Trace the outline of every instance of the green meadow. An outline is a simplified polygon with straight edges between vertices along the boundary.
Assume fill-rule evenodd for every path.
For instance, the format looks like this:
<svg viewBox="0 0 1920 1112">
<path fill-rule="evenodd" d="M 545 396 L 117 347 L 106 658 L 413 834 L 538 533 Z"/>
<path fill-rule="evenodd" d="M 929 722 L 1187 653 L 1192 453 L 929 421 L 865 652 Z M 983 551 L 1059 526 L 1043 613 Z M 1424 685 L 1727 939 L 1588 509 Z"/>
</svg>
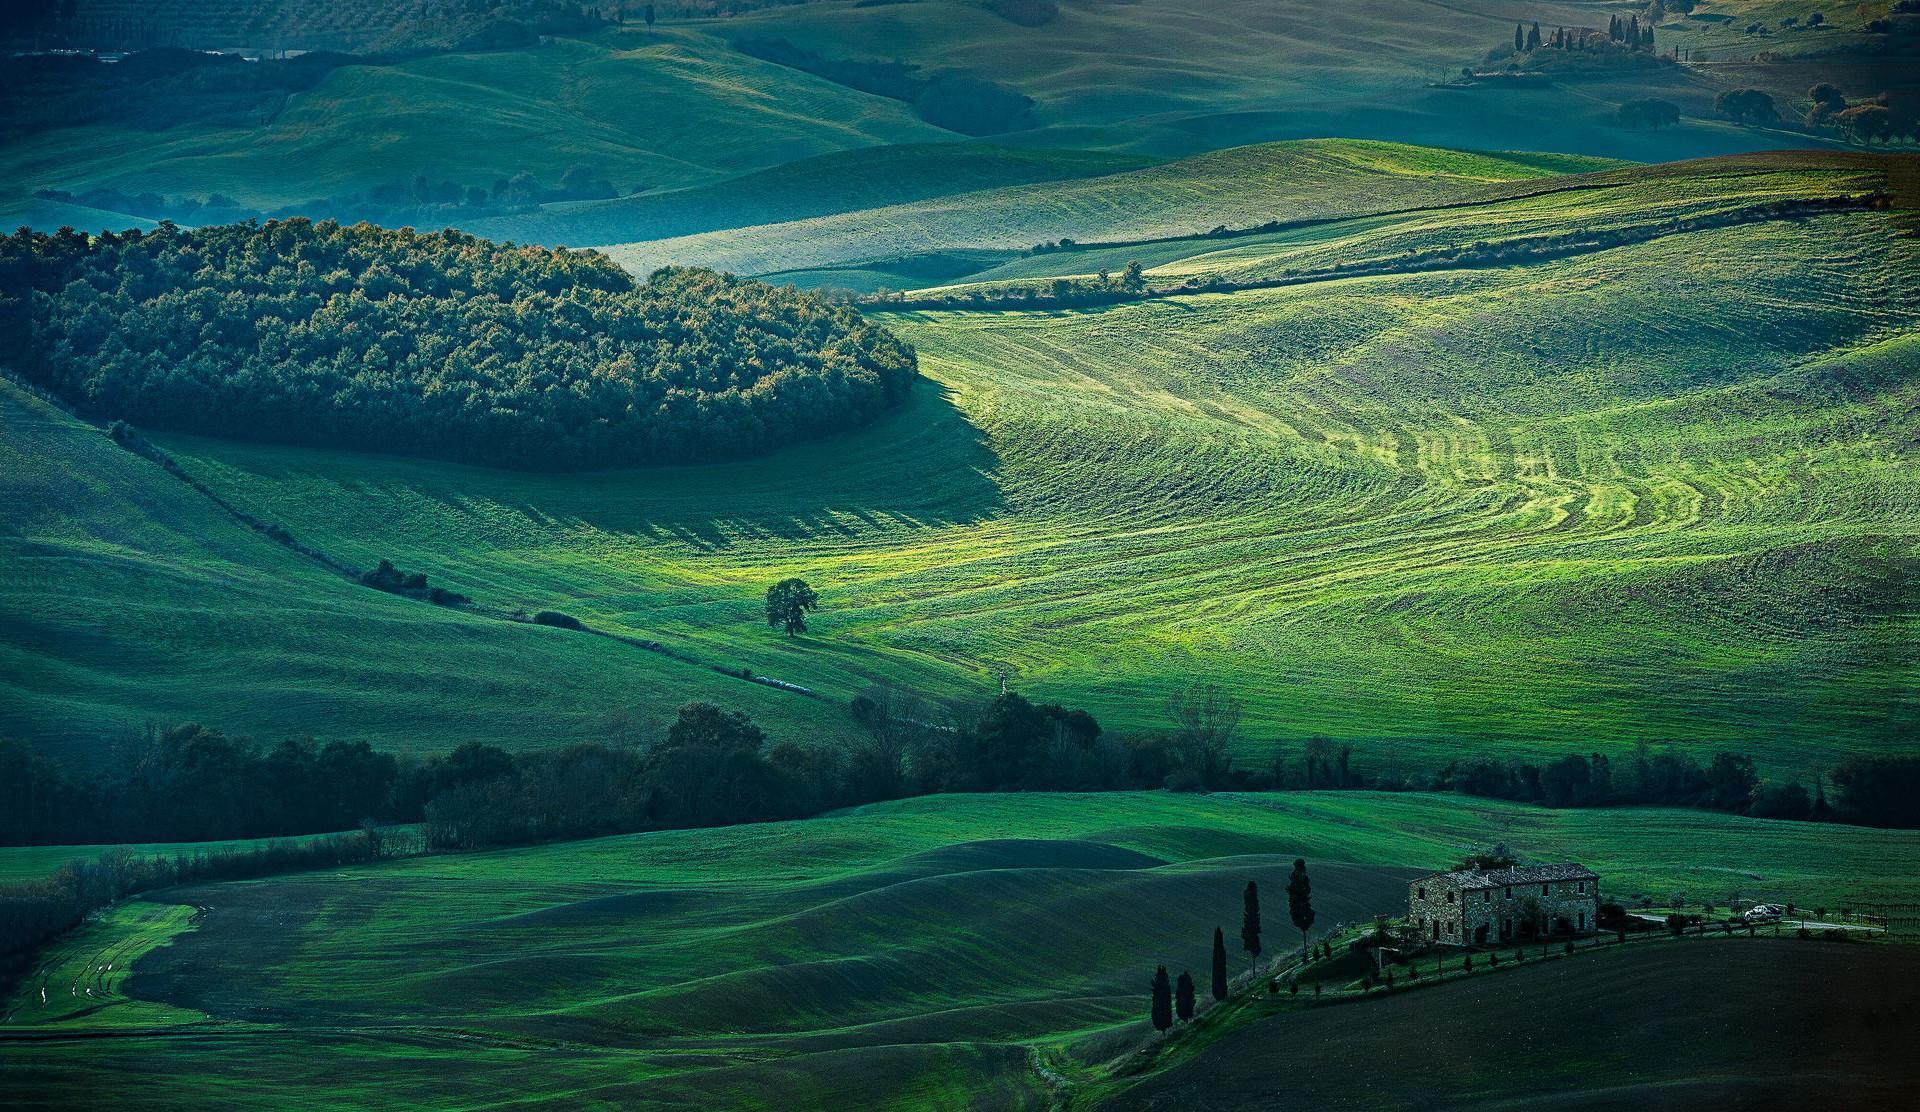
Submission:
<svg viewBox="0 0 1920 1112">
<path fill-rule="evenodd" d="M 678 191 L 728 182 L 727 228 L 861 207 L 987 187 L 1080 175 L 1102 158 L 1156 161 L 1266 140 L 1339 136 L 1491 150 L 1541 149 L 1645 162 L 1824 142 L 1797 132 L 1740 128 L 1713 117 L 1712 96 L 1730 82 L 1776 85 L 1790 116 L 1811 80 L 1839 77 L 1854 97 L 1878 92 L 1846 77 L 1861 18 L 1834 12 L 1835 31 L 1812 37 L 1831 50 L 1771 81 L 1705 67 L 1658 66 L 1570 78 L 1547 89 L 1458 90 L 1427 88 L 1508 43 L 1516 20 L 1603 26 L 1612 10 L 1594 2 L 1501 3 L 1473 8 L 1391 0 L 1328 5 L 1298 0 L 1173 0 L 1148 6 L 1068 0 L 1045 26 L 1024 27 L 962 0 L 877 5 L 828 0 L 715 19 L 683 19 L 544 38 L 537 46 L 338 67 L 316 86 L 254 111 L 204 115 L 187 104 L 157 124 L 102 120 L 9 136 L 0 146 L 0 215 L 41 226 L 131 227 L 135 217 L 32 201 L 35 189 L 150 191 L 170 197 L 221 194 L 266 210 L 423 176 L 481 186 L 525 170 L 548 184 L 583 163 L 614 183 L 624 199 L 482 221 L 486 235 L 572 245 L 625 243 L 668 235 L 702 199 Z M 838 60 L 907 62 L 927 74 L 954 71 L 1002 85 L 1034 100 L 1033 127 L 992 140 L 1030 150 L 1051 169 L 992 163 L 957 172 L 941 145 L 980 146 L 921 119 L 911 105 L 748 56 L 732 45 L 745 38 L 786 41 Z M 235 22 L 204 4 L 179 4 L 138 18 L 177 27 L 180 45 L 232 47 L 236 42 L 212 29 Z M 1651 95 L 1680 104 L 1687 118 L 1662 132 L 1621 128 L 1613 116 L 1619 103 Z M 334 45 L 338 21 L 292 12 L 245 35 L 256 46 L 299 43 L 299 21 L 317 22 L 315 44 Z M 1673 19 L 1674 42 L 1717 44 L 1718 25 Z M 836 165 L 833 183 L 818 189 L 818 156 L 870 150 L 877 157 Z M 1737 14 L 1782 6 L 1738 2 L 1720 6 Z M 789 180 L 755 177 L 777 167 Z"/>
<path fill-rule="evenodd" d="M 976 1101 L 1018 1107 L 1045 1101 L 1027 1046 L 1093 1063 L 1145 1039 L 1145 981 L 1155 963 L 1203 971 L 1213 925 L 1235 926 L 1244 881 L 1256 878 L 1273 903 L 1269 947 L 1286 948 L 1279 896 L 1292 858 L 1309 858 L 1321 928 L 1356 923 L 1402 905 L 1405 880 L 1495 838 L 1534 858 L 1581 857 L 1622 900 L 1800 899 L 1801 903 L 1913 899 L 1912 833 L 1749 820 L 1690 811 L 1562 812 L 1443 796 L 1331 793 L 1193 796 L 1139 794 L 939 796 L 867 807 L 803 822 L 646 834 L 530 849 L 437 857 L 174 890 L 128 903 L 56 945 L 0 1009 L 0 1082 L 47 1105 L 75 1099 L 127 1107 L 255 1105 L 292 1080 L 309 1108 L 484 1104 L 509 1077 L 519 1099 L 579 1104 L 943 1107 Z"/>
<path fill-rule="evenodd" d="M 607 630 L 664 642 L 695 664 L 593 637 L 489 621 L 360 590 L 227 523 L 200 497 L 94 434 L 22 398 L 12 401 L 18 498 L 8 537 L 31 574 L 11 588 L 9 730 L 78 754 L 146 721 L 200 719 L 266 736 L 315 730 L 426 752 L 477 737 L 515 748 L 643 732 L 693 696 L 741 707 L 780 735 L 829 740 L 851 732 L 844 701 L 875 682 L 961 699 L 991 692 L 1002 675 L 1027 695 L 1084 706 L 1122 733 L 1158 728 L 1164 695 L 1194 678 L 1219 682 L 1248 706 L 1238 757 L 1260 767 L 1316 732 L 1356 744 L 1364 767 L 1432 768 L 1452 757 L 1618 751 L 1640 740 L 1752 752 L 1772 776 L 1800 776 L 1847 753 L 1884 752 L 1915 721 L 1912 584 L 1915 247 L 1893 212 L 1851 211 L 1678 230 L 1680 222 L 1787 200 L 1862 196 L 1886 186 L 1889 162 L 1856 156 L 1752 157 L 1528 182 L 1527 194 L 1391 205 L 1404 165 L 1450 164 L 1484 178 L 1512 172 L 1509 160 L 1363 146 L 1336 149 L 1362 214 L 1263 235 L 1034 256 L 987 271 L 994 286 L 1144 256 L 1151 283 L 1201 275 L 1243 279 L 1580 233 L 1617 238 L 1506 265 L 1455 265 L 1079 310 L 880 312 L 918 350 L 926 382 L 903 410 L 856 434 L 740 464 L 559 476 L 162 435 L 189 471 L 239 508 L 359 567 L 387 558 L 496 607 L 564 610 Z M 789 641 L 761 623 L 760 592 L 788 574 L 807 578 L 827 600 L 807 637 Z M 723 676 L 702 665 L 743 668 L 813 689 L 814 699 Z M 103 489 L 112 494 L 87 515 L 60 512 Z M 1295 162 L 1323 162 L 1325 145 L 1308 143 Z"/>
<path fill-rule="evenodd" d="M 840 298 L 915 346 L 921 374 L 903 404 L 855 431 L 724 463 L 553 473 L 104 426 L 0 374 L 0 741 L 25 740 L 81 785 L 64 838 L 292 829 L 279 813 L 229 826 L 156 826 L 217 743 L 141 763 L 156 730 L 191 721 L 267 744 L 303 736 L 425 758 L 475 741 L 529 755 L 592 742 L 640 752 L 695 700 L 748 714 L 773 746 L 862 746 L 852 700 L 881 686 L 918 694 L 958 723 L 999 690 L 1091 712 L 1112 739 L 1168 729 L 1171 694 L 1215 684 L 1241 707 L 1234 769 L 1297 768 L 1324 737 L 1376 788 L 1462 763 L 1660 750 L 1751 754 L 1764 781 L 1843 791 L 1827 774 L 1846 756 L 1908 756 L 1920 716 L 1920 155 L 1856 150 L 1797 123 L 1815 81 L 1905 104 L 1913 29 L 1868 31 L 1884 4 L 1830 10 L 1825 31 L 1783 24 L 1812 10 L 1789 0 L 1710 0 L 1659 15 L 1659 44 L 1697 59 L 1562 65 L 1547 86 L 1444 87 L 1465 68 L 1504 67 L 1516 23 L 1605 27 L 1616 0 L 1056 0 L 690 0 L 628 25 L 540 35 L 522 47 L 365 57 L 288 96 L 191 76 L 132 116 L 0 125 L 0 219 L 43 229 L 153 227 L 151 221 L 34 191 L 116 190 L 141 213 L 216 193 L 263 212 L 383 190 L 382 208 L 503 242 L 598 249 L 639 277 L 663 266 L 705 266 Z M 922 795 L 789 820 L 426 855 L 101 898 L 26 884 L 110 846 L 0 846 L 8 944 L 86 918 L 36 951 L 0 954 L 0 1104 L 9 1108 L 618 1109 L 1532 1108 L 1551 1089 L 1570 1107 L 1888 1106 L 1911 1089 L 1913 947 L 1796 937 L 1654 940 L 1324 1008 L 1256 989 L 1162 1043 L 1147 1022 L 1153 968 L 1205 974 L 1218 925 L 1237 974 L 1242 889 L 1259 882 L 1269 956 L 1298 946 L 1282 897 L 1294 858 L 1310 862 L 1317 936 L 1402 912 L 1409 880 L 1489 846 L 1594 868 L 1606 898 L 1646 908 L 1920 906 L 1920 832 L 1649 807 L 1563 810 L 1427 791 Z M 769 794 L 869 800 L 865 770 L 777 754 L 781 777 L 735 778 L 713 754 L 521 764 L 522 780 L 436 763 L 371 804 L 461 846 L 679 821 L 664 794 L 710 773 L 742 797 L 714 815 L 802 814 Z M 477 27 L 497 12 L 361 0 L 77 0 L 86 34 L 148 33 L 184 47 L 371 48 Z M 618 196 L 525 206 L 436 192 L 583 169 Z M 1032 98 L 1019 131 L 963 135 L 912 89 L 969 102 Z M 298 750 L 255 780 L 292 801 L 370 764 L 298 764 Z M 801 637 L 768 626 L 766 588 L 798 576 L 820 593 Z M 355 582 L 383 559 L 462 597 L 445 606 Z M 1750 128 L 1714 116 L 1720 91 L 1766 89 L 1786 122 Z M 380 368 L 346 328 L 335 369 L 378 392 Z M 1641 97 L 1672 102 L 1677 126 L 1624 128 L 1617 109 Z M 151 843 L 126 852 L 174 857 L 259 843 Z M 492 414 L 557 382 L 529 365 Z M 1085 292 L 1138 265 L 1140 296 Z M 210 774 L 204 799 L 256 802 Z M 154 368 L 101 358 L 128 381 Z"/>
</svg>

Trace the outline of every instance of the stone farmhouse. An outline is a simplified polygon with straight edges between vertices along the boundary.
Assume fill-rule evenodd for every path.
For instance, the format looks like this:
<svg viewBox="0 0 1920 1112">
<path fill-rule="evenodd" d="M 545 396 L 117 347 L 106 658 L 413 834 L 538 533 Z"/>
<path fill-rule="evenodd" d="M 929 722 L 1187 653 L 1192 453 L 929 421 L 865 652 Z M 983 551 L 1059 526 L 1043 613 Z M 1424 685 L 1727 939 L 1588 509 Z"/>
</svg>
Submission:
<svg viewBox="0 0 1920 1112">
<path fill-rule="evenodd" d="M 1423 876 L 1409 884 L 1408 921 L 1423 938 L 1444 944 L 1473 945 L 1551 934 L 1587 933 L 1596 929 L 1599 901 L 1599 877 L 1580 864 L 1566 863 L 1493 869 L 1466 869 Z"/>
</svg>

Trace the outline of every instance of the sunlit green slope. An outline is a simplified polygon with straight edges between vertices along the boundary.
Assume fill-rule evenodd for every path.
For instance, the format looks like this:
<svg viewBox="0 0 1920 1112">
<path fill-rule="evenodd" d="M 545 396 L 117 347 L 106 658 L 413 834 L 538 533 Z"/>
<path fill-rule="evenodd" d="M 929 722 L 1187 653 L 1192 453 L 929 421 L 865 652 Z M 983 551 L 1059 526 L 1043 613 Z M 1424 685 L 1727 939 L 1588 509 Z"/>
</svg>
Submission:
<svg viewBox="0 0 1920 1112">
<path fill-rule="evenodd" d="M 474 618 L 359 587 L 247 529 L 153 464 L 4 382 L 0 384 L 0 617 L 0 736 L 31 739 L 47 752 L 84 763 L 134 748 L 146 726 L 196 720 L 267 738 L 300 734 L 362 739 L 392 750 L 443 750 L 480 736 L 518 748 L 591 737 L 617 738 L 681 701 L 710 692 L 789 733 L 834 736 L 844 718 L 836 707 L 732 679 L 637 648 L 553 629 Z"/>
<path fill-rule="evenodd" d="M 1754 204 L 1864 196 L 1885 184 L 1882 160 L 1794 159 L 1662 169 L 1540 196 L 1323 225 L 1308 236 L 1186 242 L 1149 279 L 1403 258 L 1404 250 L 1594 230 L 1617 238 L 1505 265 L 1452 265 L 1074 311 L 881 313 L 919 347 L 928 382 L 903 411 L 858 434 L 749 463 L 562 477 L 164 437 L 191 470 L 242 507 L 359 566 L 386 557 L 497 607 L 552 608 L 845 699 L 873 681 L 901 682 L 943 698 L 981 695 L 1003 674 L 1026 693 L 1088 706 L 1121 731 L 1158 727 L 1165 693 L 1194 678 L 1216 680 L 1248 703 L 1242 759 L 1262 762 L 1316 732 L 1355 742 L 1373 764 L 1395 751 L 1419 767 L 1474 753 L 1580 752 L 1645 740 L 1746 748 L 1779 773 L 1890 745 L 1915 721 L 1914 634 L 1916 244 L 1884 210 L 1772 218 Z M 789 574 L 808 578 L 826 600 L 809 636 L 791 642 L 763 626 L 760 593 Z M 702 688 L 724 701 L 747 691 L 771 714 L 784 696 L 716 676 Z M 199 687 L 225 707 L 245 688 L 203 660 Z M 137 669 L 100 703 L 131 719 L 143 696 Z M 609 704 L 670 710 L 671 694 L 623 689 Z M 168 704 L 189 715 L 191 685 L 172 684 Z M 1718 214 L 1740 221 L 1684 227 L 1674 221 Z M 579 710 L 551 731 L 586 730 Z M 47 731 L 46 707 L 22 716 Z"/>
<path fill-rule="evenodd" d="M 639 274 L 663 265 L 703 265 L 745 274 L 783 275 L 792 271 L 892 260 L 935 252 L 1020 250 L 1063 238 L 1087 241 L 1193 235 L 1223 224 L 1242 228 L 1272 220 L 1299 221 L 1437 203 L 1528 188 L 1526 182 L 1613 166 L 1605 160 L 1534 154 L 1489 154 L 1347 140 L 1310 140 L 1236 148 L 1142 169 L 1076 180 L 997 188 L 856 212 L 614 246 L 607 253 Z"/>
</svg>

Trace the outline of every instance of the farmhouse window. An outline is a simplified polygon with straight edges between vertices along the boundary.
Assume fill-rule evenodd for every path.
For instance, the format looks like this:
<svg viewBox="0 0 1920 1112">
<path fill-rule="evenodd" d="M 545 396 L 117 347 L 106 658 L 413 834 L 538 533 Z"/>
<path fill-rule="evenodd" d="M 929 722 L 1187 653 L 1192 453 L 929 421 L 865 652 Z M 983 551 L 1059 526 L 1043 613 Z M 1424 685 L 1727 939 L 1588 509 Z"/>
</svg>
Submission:
<svg viewBox="0 0 1920 1112">
<path fill-rule="evenodd" d="M 1455 893 L 1449 890 L 1446 897 L 1448 903 L 1453 903 L 1455 898 Z"/>
<path fill-rule="evenodd" d="M 1424 886 L 1417 888 L 1417 897 L 1422 900 L 1426 899 Z"/>
<path fill-rule="evenodd" d="M 1584 912 L 1578 914 L 1578 929 L 1583 932 L 1586 928 Z"/>
<path fill-rule="evenodd" d="M 1511 886 L 1508 886 L 1505 890 L 1505 898 L 1511 899 L 1513 895 L 1513 891 Z"/>
<path fill-rule="evenodd" d="M 1491 890 L 1486 890 L 1483 894 L 1484 902 L 1491 902 Z"/>
<path fill-rule="evenodd" d="M 1577 892 L 1581 893 L 1585 893 L 1585 886 L 1584 881 L 1577 882 Z"/>
<path fill-rule="evenodd" d="M 1541 895 L 1549 895 L 1549 884 L 1543 883 L 1541 887 Z"/>
</svg>

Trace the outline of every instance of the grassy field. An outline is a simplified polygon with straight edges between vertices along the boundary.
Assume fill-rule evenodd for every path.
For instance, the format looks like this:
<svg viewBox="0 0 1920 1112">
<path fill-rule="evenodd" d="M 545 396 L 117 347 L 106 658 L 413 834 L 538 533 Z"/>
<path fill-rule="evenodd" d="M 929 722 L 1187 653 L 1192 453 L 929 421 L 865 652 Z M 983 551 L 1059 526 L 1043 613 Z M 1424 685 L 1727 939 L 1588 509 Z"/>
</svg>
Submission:
<svg viewBox="0 0 1920 1112">
<path fill-rule="evenodd" d="M 680 701 L 714 691 L 785 733 L 834 736 L 847 720 L 839 710 L 625 646 L 466 616 L 357 587 L 238 525 L 158 468 L 8 384 L 0 383 L 0 558 L 11 571 L 0 586 L 0 735 L 32 738 L 51 754 L 83 763 L 131 752 L 147 722 L 205 721 L 268 738 L 319 731 L 398 750 L 447 750 L 478 736 L 525 748 L 592 736 L 615 738 Z"/>
<path fill-rule="evenodd" d="M 359 191 L 419 174 L 481 187 L 526 170 L 551 187 L 574 164 L 589 164 L 621 190 L 678 188 L 848 148 L 957 138 L 918 120 L 908 107 L 755 60 L 706 35 L 685 30 L 552 40 L 539 47 L 498 53 L 435 55 L 398 64 L 334 69 L 315 89 L 294 96 L 272 121 L 245 127 L 188 119 L 156 133 L 105 123 L 40 132 L 0 147 L 0 202 L 12 205 L 34 189 L 103 187 L 197 197 L 220 191 L 249 206 L 274 207 Z"/>
<path fill-rule="evenodd" d="M 1288 1011 L 1229 1030 L 1191 1059 L 1141 1080 L 1120 1077 L 1103 1100 L 1090 1096 L 1075 1106 L 1108 1109 L 1235 1109 L 1297 1102 L 1328 1109 L 1520 1109 L 1536 1107 L 1547 1091 L 1556 1103 L 1579 1109 L 1694 1109 L 1703 1104 L 1898 1107 L 1920 1077 L 1901 1048 L 1920 1030 L 1912 1015 L 1911 986 L 1920 975 L 1920 953 L 1908 946 L 1864 956 L 1858 946 L 1768 940 L 1644 946 L 1621 953 L 1597 952 L 1353 1006 Z"/>
<path fill-rule="evenodd" d="M 1262 765 L 1317 731 L 1357 745 L 1362 767 L 1430 768 L 1451 757 L 1612 750 L 1644 740 L 1749 750 L 1778 778 L 1853 752 L 1887 752 L 1915 722 L 1913 398 L 1919 265 L 1895 213 L 1850 212 L 1659 235 L 1519 265 L 1456 267 L 1072 311 L 882 313 L 919 348 L 928 382 L 902 411 L 855 435 L 742 464 L 562 477 L 165 436 L 189 470 L 246 510 L 360 567 L 386 557 L 497 607 L 555 610 L 820 692 L 806 700 L 576 634 L 489 623 L 359 591 L 215 520 L 206 506 L 96 436 L 15 401 L 13 543 L 33 570 L 9 595 L 10 730 L 81 754 L 147 718 L 198 718 L 267 735 L 315 728 L 413 750 L 478 736 L 513 747 L 622 732 L 698 694 L 749 710 L 779 736 L 844 736 L 843 701 L 878 680 L 945 697 L 979 696 L 1003 673 L 1024 693 L 1086 706 L 1122 732 L 1157 728 L 1164 694 L 1193 677 L 1220 682 L 1248 704 L 1240 759 Z M 1584 228 L 1619 232 L 1780 198 L 1842 196 L 1883 185 L 1887 160 L 1821 156 L 1609 173 L 1534 197 L 1350 220 L 1268 236 L 1155 245 L 1149 276 L 1236 275 Z M 788 574 L 813 582 L 827 602 L 809 636 L 789 642 L 761 624 L 760 593 Z M 87 491 L 124 486 L 101 510 L 72 514 Z M 1079 252 L 1022 263 L 1082 269 Z"/>
<path fill-rule="evenodd" d="M 1712 117 L 1713 94 L 1733 83 L 1775 87 L 1790 118 L 1811 80 L 1836 80 L 1855 98 L 1877 92 L 1874 63 L 1839 50 L 1771 65 L 1658 66 L 1568 80 L 1549 88 L 1461 91 L 1426 87 L 1509 42 L 1515 20 L 1604 25 L 1612 10 L 1596 3 L 1498 3 L 1470 8 L 1408 0 L 1369 0 L 1332 7 L 1303 0 L 1175 0 L 1150 6 L 1069 0 L 1045 27 L 1020 27 L 964 0 L 877 5 L 831 0 L 712 20 L 675 20 L 547 40 L 527 49 L 417 57 L 399 64 L 343 67 L 276 109 L 237 119 L 198 118 L 188 111 L 164 128 L 101 121 L 14 137 L 0 147 L 0 213 L 38 225 L 125 226 L 139 222 L 125 215 L 31 204 L 33 190 L 111 188 L 199 198 L 217 192 L 266 210 L 422 176 L 481 186 L 526 170 L 551 186 L 568 167 L 585 163 L 636 199 L 478 221 L 485 234 L 569 245 L 626 243 L 686 233 L 685 220 L 734 219 L 734 227 L 832 212 L 835 193 L 872 205 L 1081 173 L 1111 158 L 1157 160 L 1276 139 L 1340 136 L 1480 149 L 1542 149 L 1647 162 L 1826 142 L 1794 131 L 1743 129 Z M 1033 150 L 1025 166 L 999 154 L 962 173 L 938 146 L 965 138 L 921 121 L 912 106 L 749 57 L 731 45 L 741 38 L 783 39 L 835 59 L 904 60 L 930 73 L 959 69 L 1034 98 L 1036 127 L 994 140 Z M 201 2 L 143 14 L 143 20 L 181 25 L 184 46 L 235 46 L 207 39 L 213 26 L 241 26 L 254 46 L 270 45 L 269 12 L 236 13 Z M 1682 105 L 1683 124 L 1660 131 L 1622 129 L 1613 117 L 1618 103 L 1652 94 Z M 678 192 L 777 167 L 782 174 L 738 183 L 724 200 Z M 1856 18 L 1835 12 L 1830 18 L 1854 28 L 1811 34 L 1834 49 L 1859 41 Z M 817 156 L 898 146 L 868 159 L 835 164 L 826 186 Z M 1676 42 L 1734 34 L 1709 23 L 1680 21 Z M 1729 11 L 1781 6 L 1731 3 Z"/>
<path fill-rule="evenodd" d="M 1155 963 L 1203 971 L 1212 926 L 1234 927 L 1244 881 L 1257 878 L 1275 908 L 1292 857 L 1310 859 L 1321 925 L 1358 922 L 1402 904 L 1405 879 L 1498 837 L 1528 856 L 1584 858 L 1619 896 L 1686 888 L 1715 897 L 1912 900 L 1914 835 L 1667 811 L 1570 813 L 1418 795 L 1328 794 L 1183 796 L 1156 794 L 938 797 L 865 808 L 806 822 L 641 835 L 534 849 L 424 859 L 179 890 L 129 904 L 58 945 L 0 1009 L 0 1083 L 40 1101 L 158 1108 L 192 1096 L 203 1107 L 248 1106 L 292 1082 L 309 1108 L 478 1104 L 510 1074 L 522 1099 L 602 1104 L 870 1107 L 1040 1106 L 1046 1097 L 1028 1063 L 1027 1044 L 1109 1053 L 1144 1034 L 1145 980 Z"/>
<path fill-rule="evenodd" d="M 1214 152 L 1163 165 L 1079 180 L 980 190 L 909 204 L 613 246 L 607 253 L 638 274 L 666 264 L 709 266 L 738 273 L 766 275 L 945 252 L 1018 251 L 1065 237 L 1088 242 L 1193 235 L 1223 224 L 1241 228 L 1275 219 L 1322 219 L 1525 189 L 1526 182 L 1616 165 L 1601 159 L 1533 154 L 1490 154 L 1346 140 L 1271 143 Z"/>
</svg>

